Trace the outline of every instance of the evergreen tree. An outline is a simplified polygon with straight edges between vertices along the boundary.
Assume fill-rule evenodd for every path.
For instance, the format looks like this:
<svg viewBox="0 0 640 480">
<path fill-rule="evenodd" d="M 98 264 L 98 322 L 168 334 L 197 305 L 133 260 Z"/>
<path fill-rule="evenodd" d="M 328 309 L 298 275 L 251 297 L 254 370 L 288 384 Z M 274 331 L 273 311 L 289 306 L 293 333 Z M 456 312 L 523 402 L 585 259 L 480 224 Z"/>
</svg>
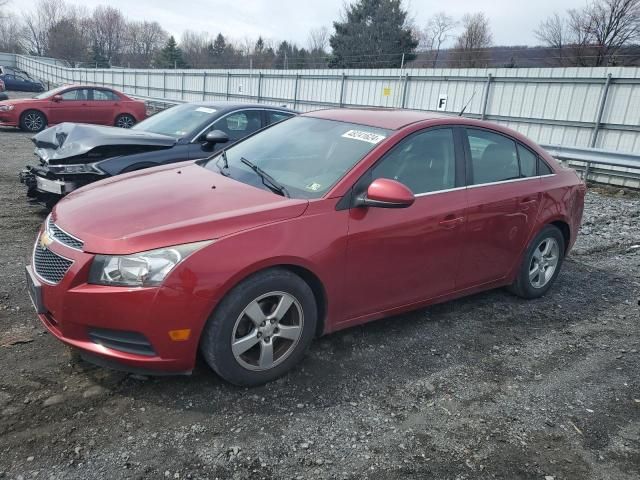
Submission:
<svg viewBox="0 0 640 480">
<path fill-rule="evenodd" d="M 342 21 L 334 22 L 335 33 L 330 37 L 330 42 L 333 52 L 330 62 L 330 67 L 351 68 L 367 68 L 400 67 L 402 62 L 402 54 L 405 53 L 405 63 L 416 58 L 413 53 L 418 45 L 418 41 L 407 22 L 407 11 L 402 8 L 402 0 L 358 0 L 353 4 L 347 7 Z"/>
<path fill-rule="evenodd" d="M 182 52 L 173 36 L 170 36 L 166 44 L 160 51 L 156 60 L 156 66 L 159 68 L 186 68 L 187 66 L 185 61 L 184 61 Z"/>
</svg>

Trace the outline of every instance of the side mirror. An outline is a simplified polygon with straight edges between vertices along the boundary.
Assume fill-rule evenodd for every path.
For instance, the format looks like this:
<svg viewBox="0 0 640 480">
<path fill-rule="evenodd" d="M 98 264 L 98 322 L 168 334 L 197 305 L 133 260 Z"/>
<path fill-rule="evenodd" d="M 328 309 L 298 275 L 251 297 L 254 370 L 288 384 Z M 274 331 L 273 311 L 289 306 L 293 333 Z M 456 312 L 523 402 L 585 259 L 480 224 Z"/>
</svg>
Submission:
<svg viewBox="0 0 640 480">
<path fill-rule="evenodd" d="M 214 130 L 207 133 L 205 137 L 204 143 L 208 145 L 213 145 L 221 143 L 225 143 L 229 141 L 228 135 L 222 131 L 218 130 Z"/>
<path fill-rule="evenodd" d="M 52 97 L 52 101 L 57 102 L 61 102 L 63 99 L 62 95 L 57 94 Z"/>
<path fill-rule="evenodd" d="M 415 197 L 412 191 L 402 183 L 394 180 L 384 178 L 380 178 L 373 181 L 369 186 L 366 193 L 356 199 L 356 206 L 387 208 L 406 208 L 412 205 L 415 201 Z"/>
</svg>

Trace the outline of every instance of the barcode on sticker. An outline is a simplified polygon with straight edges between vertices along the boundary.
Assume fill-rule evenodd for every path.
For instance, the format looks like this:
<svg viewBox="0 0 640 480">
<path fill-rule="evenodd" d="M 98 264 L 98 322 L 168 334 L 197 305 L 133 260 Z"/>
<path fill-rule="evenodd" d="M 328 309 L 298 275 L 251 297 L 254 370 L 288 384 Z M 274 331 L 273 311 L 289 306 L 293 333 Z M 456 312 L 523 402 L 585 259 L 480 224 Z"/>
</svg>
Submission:
<svg viewBox="0 0 640 480">
<path fill-rule="evenodd" d="M 386 138 L 385 136 L 369 132 L 363 131 L 354 130 L 350 130 L 342 135 L 342 137 L 367 142 L 373 144 L 377 144 Z"/>
</svg>

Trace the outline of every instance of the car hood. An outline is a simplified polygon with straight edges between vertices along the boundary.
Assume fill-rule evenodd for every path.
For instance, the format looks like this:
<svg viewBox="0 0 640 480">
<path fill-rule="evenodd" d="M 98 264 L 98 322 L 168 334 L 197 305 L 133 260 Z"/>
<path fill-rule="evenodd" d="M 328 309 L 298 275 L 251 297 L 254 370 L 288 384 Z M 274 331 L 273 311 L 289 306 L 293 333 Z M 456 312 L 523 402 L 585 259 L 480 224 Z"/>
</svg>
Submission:
<svg viewBox="0 0 640 480">
<path fill-rule="evenodd" d="M 300 216 L 306 209 L 309 201 L 282 197 L 271 192 L 247 185 L 208 170 L 192 162 L 185 162 L 122 175 L 92 184 L 73 192 L 58 203 L 52 213 L 53 220 L 59 227 L 82 240 L 86 252 L 109 254 L 127 254 L 169 246 L 218 238 L 266 224 Z"/>
<path fill-rule="evenodd" d="M 36 153 L 44 162 L 55 163 L 68 158 L 88 156 L 82 160 L 86 162 L 100 160 L 103 155 L 97 152 L 94 157 L 86 155 L 100 147 L 121 147 L 131 146 L 132 151 L 139 152 L 141 147 L 160 148 L 169 148 L 175 145 L 178 140 L 174 137 L 137 130 L 75 123 L 63 123 L 47 129 L 35 135 L 32 140 L 36 147 Z M 127 153 L 121 148 L 119 148 L 118 153 Z"/>
</svg>

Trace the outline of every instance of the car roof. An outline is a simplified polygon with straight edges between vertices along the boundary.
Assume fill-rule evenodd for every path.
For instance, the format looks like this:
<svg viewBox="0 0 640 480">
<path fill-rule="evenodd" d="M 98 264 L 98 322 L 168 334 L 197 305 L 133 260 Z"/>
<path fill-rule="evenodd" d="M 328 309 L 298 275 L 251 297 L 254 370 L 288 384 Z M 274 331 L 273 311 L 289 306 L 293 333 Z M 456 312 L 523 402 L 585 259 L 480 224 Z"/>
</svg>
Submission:
<svg viewBox="0 0 640 480">
<path fill-rule="evenodd" d="M 340 109 L 329 109 L 313 111 L 302 115 L 305 116 L 354 123 L 384 129 L 397 130 L 417 122 L 447 118 L 451 118 L 451 114 L 441 114 L 432 112 L 400 109 L 391 109 L 375 108 L 365 109 L 344 108 Z"/>
<path fill-rule="evenodd" d="M 243 109 L 264 109 L 275 110 L 293 113 L 298 113 L 288 108 L 265 104 L 245 103 L 241 102 L 223 101 L 201 101 L 199 102 L 188 102 L 188 104 L 211 108 L 221 112 Z"/>
</svg>

